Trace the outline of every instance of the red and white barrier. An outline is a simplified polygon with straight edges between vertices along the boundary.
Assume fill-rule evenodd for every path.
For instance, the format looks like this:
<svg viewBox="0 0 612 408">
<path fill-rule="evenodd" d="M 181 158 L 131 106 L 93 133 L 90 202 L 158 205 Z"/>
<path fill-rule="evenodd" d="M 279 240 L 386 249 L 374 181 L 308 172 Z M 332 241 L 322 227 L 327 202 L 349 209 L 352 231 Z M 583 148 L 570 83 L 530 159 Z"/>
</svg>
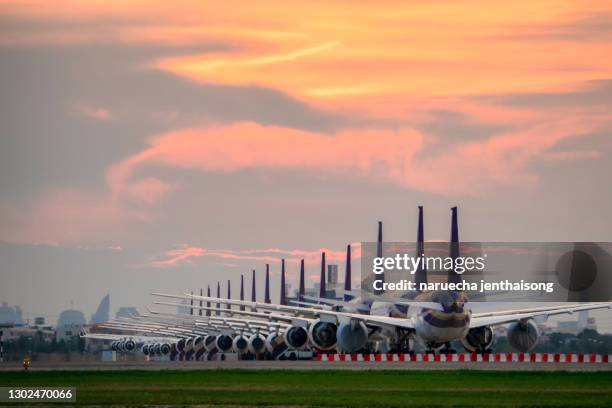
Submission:
<svg viewBox="0 0 612 408">
<path fill-rule="evenodd" d="M 507 362 L 530 363 L 612 363 L 612 355 L 588 354 L 519 353 L 503 353 L 481 354 L 471 353 L 473 354 L 358 354 L 317 354 L 314 360 L 327 362 L 340 361 L 354 361 L 391 362 L 395 361 L 404 362 L 487 362 L 503 363 Z"/>
</svg>

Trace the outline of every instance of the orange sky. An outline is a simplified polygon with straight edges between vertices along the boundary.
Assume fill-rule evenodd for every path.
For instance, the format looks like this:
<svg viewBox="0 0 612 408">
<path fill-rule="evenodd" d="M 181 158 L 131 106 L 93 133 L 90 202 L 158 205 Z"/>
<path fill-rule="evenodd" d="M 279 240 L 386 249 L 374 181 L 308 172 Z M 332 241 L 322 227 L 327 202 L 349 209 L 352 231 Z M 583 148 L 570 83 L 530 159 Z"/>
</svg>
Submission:
<svg viewBox="0 0 612 408">
<path fill-rule="evenodd" d="M 61 310 L 69 298 L 93 312 L 98 299 L 111 290 L 118 304 L 145 304 L 153 287 L 176 292 L 230 278 L 235 286 L 240 276 L 271 262 L 273 275 L 279 273 L 279 258 L 287 257 L 290 281 L 296 282 L 297 260 L 305 257 L 309 282 L 317 278 L 320 251 L 326 248 L 329 261 L 342 264 L 347 244 L 375 239 L 377 221 L 384 221 L 387 242 L 415 239 L 417 206 L 425 206 L 426 239 L 445 240 L 449 237 L 449 207 L 460 207 L 461 241 L 610 241 L 612 192 L 609 181 L 612 163 L 612 2 L 543 0 L 497 2 L 481 0 L 382 1 L 124 0 L 0 0 L 0 255 L 0 297 L 8 302 L 32 304 L 42 310 Z"/>
<path fill-rule="evenodd" d="M 22 16 L 47 21 L 80 21 L 78 27 L 32 33 L 16 32 L 4 38 L 4 43 L 53 42 L 57 43 L 110 41 L 122 43 L 187 44 L 206 42 L 227 44 L 233 48 L 224 51 L 161 58 L 150 62 L 151 66 L 198 81 L 209 83 L 269 87 L 322 106 L 340 109 L 354 109 L 385 116 L 401 114 L 414 103 L 428 103 L 432 100 L 469 95 L 568 91 L 585 81 L 610 77 L 612 69 L 609 37 L 599 37 L 591 19 L 612 13 L 612 5 L 599 1 L 520 1 L 494 4 L 486 1 L 387 2 L 361 2 L 357 7 L 345 1 L 305 2 L 278 2 L 273 5 L 251 1 L 191 2 L 60 1 L 3 2 L 1 14 Z M 100 19 L 112 18 L 115 24 L 86 24 Z"/>
<path fill-rule="evenodd" d="M 390 184 L 411 190 L 454 196 L 483 195 L 490 187 L 538 188 L 540 176 L 533 168 L 534 163 L 550 165 L 574 161 L 601 159 L 602 153 L 592 148 L 553 151 L 564 143 L 603 130 L 611 120 L 608 106 L 549 104 L 531 105 L 539 96 L 589 91 L 597 81 L 612 78 L 611 33 L 606 24 L 612 14 L 612 4 L 599 1 L 517 1 L 502 3 L 485 1 L 381 2 L 315 1 L 260 2 L 233 0 L 220 2 L 96 1 L 0 1 L 0 18 L 11 23 L 2 28 L 0 46 L 9 49 L 109 44 L 116 46 L 174 46 L 128 68 L 135 72 L 163 72 L 193 84 L 270 89 L 314 109 L 348 116 L 356 123 L 324 132 L 254 121 L 250 118 L 222 121 L 203 116 L 189 126 L 179 126 L 149 135 L 140 151 L 126 151 L 122 160 L 110 162 L 100 178 L 106 181 L 107 194 L 101 197 L 67 186 L 54 186 L 40 193 L 32 206 L 34 229 L 64 233 L 63 218 L 88 219 L 95 201 L 95 213 L 117 223 L 129 218 L 151 220 L 150 208 L 181 189 L 181 183 L 155 174 L 139 175 L 142 169 L 157 166 L 226 173 L 262 168 L 268 171 L 302 170 L 319 176 L 346 177 Z M 439 112 L 462 113 L 467 124 L 492 126 L 486 138 L 458 133 L 450 146 L 441 146 L 441 135 L 426 126 L 436 121 Z M 96 122 L 122 123 L 122 115 L 115 106 L 77 99 L 68 105 L 70 112 Z M 73 197 L 74 209 L 56 211 L 63 197 Z M 498 103 L 497 98 L 510 98 L 526 96 L 524 103 Z M 151 116 L 172 118 L 181 112 L 150 112 Z"/>
</svg>

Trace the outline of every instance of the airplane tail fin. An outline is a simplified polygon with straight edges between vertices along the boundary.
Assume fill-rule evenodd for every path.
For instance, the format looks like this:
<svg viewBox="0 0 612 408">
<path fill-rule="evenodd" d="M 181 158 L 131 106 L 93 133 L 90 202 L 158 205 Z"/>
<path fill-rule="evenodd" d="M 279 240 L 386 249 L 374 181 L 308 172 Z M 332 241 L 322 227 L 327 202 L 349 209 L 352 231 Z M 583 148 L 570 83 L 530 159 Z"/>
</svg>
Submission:
<svg viewBox="0 0 612 408">
<path fill-rule="evenodd" d="M 460 256 L 459 245 L 458 217 L 457 210 L 457 206 L 451 208 L 452 216 L 451 221 L 451 225 L 450 252 L 450 256 L 453 260 L 453 265 L 456 259 Z M 461 282 L 461 276 L 453 270 L 448 271 L 448 283 L 457 283 Z"/>
<path fill-rule="evenodd" d="M 379 221 L 378 224 L 377 248 L 377 256 L 378 258 L 382 258 L 383 254 L 383 238 L 382 221 Z M 385 279 L 384 273 L 380 273 L 382 274 L 378 275 L 378 280 L 384 283 Z M 374 294 L 379 295 L 380 295 L 385 291 L 379 290 L 375 290 Z"/>
<path fill-rule="evenodd" d="M 325 252 L 322 252 L 321 268 L 320 279 L 320 288 L 319 297 L 324 298 L 325 298 L 326 292 L 326 267 Z"/>
<path fill-rule="evenodd" d="M 424 246 L 424 229 L 423 210 L 423 206 L 418 206 L 419 213 L 418 220 L 417 243 L 417 251 L 416 256 L 421 258 L 424 254 L 425 249 Z M 415 283 L 418 289 L 422 284 L 427 284 L 428 281 L 427 276 L 427 270 L 426 266 L 419 262 L 419 266 L 415 274 Z"/>
<path fill-rule="evenodd" d="M 270 302 L 271 304 L 270 293 L 270 288 L 269 269 L 269 264 L 266 264 L 266 268 L 265 287 L 265 291 L 264 302 L 269 304 Z"/>
<path fill-rule="evenodd" d="M 351 290 L 351 282 L 352 278 L 351 273 L 351 244 L 347 245 L 346 264 L 345 270 L 344 289 L 345 291 L 350 292 Z M 344 293 L 343 297 L 346 302 L 352 299 L 353 297 L 346 293 Z"/>
<path fill-rule="evenodd" d="M 305 294 L 305 274 L 304 259 L 301 259 L 300 266 L 300 276 L 299 289 L 298 298 L 301 302 L 304 298 Z"/>
<path fill-rule="evenodd" d="M 280 294 L 280 304 L 283 305 L 287 305 L 286 289 L 285 278 L 285 259 L 282 259 L 281 272 Z"/>
</svg>

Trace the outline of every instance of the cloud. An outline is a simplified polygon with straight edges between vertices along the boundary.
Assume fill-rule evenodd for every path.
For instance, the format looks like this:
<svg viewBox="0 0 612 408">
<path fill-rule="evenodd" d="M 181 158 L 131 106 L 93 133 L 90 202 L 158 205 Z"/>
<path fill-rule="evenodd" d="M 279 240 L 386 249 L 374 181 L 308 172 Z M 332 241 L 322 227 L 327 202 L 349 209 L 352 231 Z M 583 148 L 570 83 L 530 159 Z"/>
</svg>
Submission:
<svg viewBox="0 0 612 408">
<path fill-rule="evenodd" d="M 595 160 L 603 156 L 592 150 L 559 148 L 564 143 L 591 133 L 599 122 L 570 118 L 553 123 L 547 123 L 490 137 L 456 143 L 445 148 L 424 150 L 428 143 L 436 143 L 413 129 L 388 130 L 384 129 L 348 130 L 330 134 L 251 123 L 188 129 L 166 133 L 150 139 L 148 147 L 111 166 L 106 173 L 106 191 L 91 192 L 74 189 L 50 189 L 26 209 L 5 206 L 0 212 L 1 222 L 10 228 L 4 228 L 1 238 L 13 242 L 55 242 L 60 244 L 119 243 L 129 235 L 130 225 L 155 222 L 160 203 L 170 194 L 178 193 L 182 187 L 180 182 L 157 174 L 164 168 L 190 170 L 221 174 L 235 173 L 248 170 L 273 175 L 293 171 L 315 179 L 348 178 L 374 184 L 390 184 L 409 190 L 415 190 L 451 197 L 482 197 L 494 189 L 514 188 L 523 191 L 536 189 L 541 177 L 534 164 L 558 165 L 568 161 Z M 253 260 L 272 262 L 277 258 L 264 255 L 217 253 L 230 259 L 254 256 Z M 176 262 L 184 262 L 199 253 L 191 254 L 184 259 L 178 252 Z"/>
<path fill-rule="evenodd" d="M 110 110 L 100 107 L 96 107 L 83 103 L 78 103 L 74 105 L 74 110 L 79 114 L 92 119 L 99 121 L 108 121 L 113 119 L 113 116 Z"/>
<path fill-rule="evenodd" d="M 546 92 L 491 95 L 479 97 L 478 99 L 508 106 L 538 108 L 539 110 L 547 108 L 557 109 L 562 108 L 577 108 L 580 110 L 587 109 L 602 108 L 608 111 L 612 105 L 612 79 L 598 79 L 573 84 L 571 90 L 567 90 L 555 92 Z"/>
<path fill-rule="evenodd" d="M 229 261 L 243 261 L 274 264 L 280 264 L 281 259 L 285 259 L 287 265 L 298 265 L 303 258 L 306 265 L 320 265 L 322 252 L 326 253 L 326 263 L 340 263 L 346 260 L 346 251 L 337 251 L 326 248 L 320 248 L 316 250 L 286 249 L 276 248 L 239 250 L 223 249 L 211 249 L 185 244 L 155 256 L 150 260 L 139 266 L 142 267 L 165 268 L 189 265 L 193 264 L 197 258 L 210 258 L 220 260 L 227 266 Z M 361 243 L 352 243 L 351 259 L 357 259 L 361 258 Z M 230 262 L 231 266 L 239 266 L 239 264 Z"/>
<path fill-rule="evenodd" d="M 90 242 L 105 242 L 115 245 L 111 238 L 117 236 L 117 227 L 127 221 L 138 219 L 142 221 L 150 217 L 144 212 L 130 209 L 104 195 L 72 189 L 55 189 L 45 193 L 31 206 L 23 208 L 5 205 L 0 208 L 0 223 L 3 227 L 0 233 L 0 239 L 8 242 L 35 243 L 60 246 L 67 245 L 72 246 L 85 245 Z"/>
<path fill-rule="evenodd" d="M 433 154 L 422 155 L 425 140 L 423 135 L 412 129 L 345 131 L 334 134 L 324 134 L 274 126 L 264 126 L 253 123 L 248 123 L 208 128 L 196 128 L 167 133 L 151 139 L 149 147 L 113 166 L 108 173 L 108 182 L 114 195 L 120 195 L 137 183 L 137 170 L 154 166 L 165 166 L 221 173 L 227 173 L 250 169 L 276 171 L 291 170 L 304 171 L 317 177 L 348 177 L 378 183 L 391 183 L 405 188 L 447 195 L 478 195 L 492 187 L 536 187 L 539 177 L 528 167 L 564 139 L 579 137 L 591 127 L 578 121 L 566 120 L 559 123 L 538 125 L 528 129 L 456 144 Z"/>
<path fill-rule="evenodd" d="M 550 21 L 529 27 L 524 27 L 521 33 L 516 35 L 510 35 L 509 38 L 525 41 L 548 41 L 571 42 L 586 42 L 593 41 L 609 42 L 612 38 L 612 14 L 609 10 L 597 12 L 593 14 L 581 15 L 566 21 Z"/>
</svg>

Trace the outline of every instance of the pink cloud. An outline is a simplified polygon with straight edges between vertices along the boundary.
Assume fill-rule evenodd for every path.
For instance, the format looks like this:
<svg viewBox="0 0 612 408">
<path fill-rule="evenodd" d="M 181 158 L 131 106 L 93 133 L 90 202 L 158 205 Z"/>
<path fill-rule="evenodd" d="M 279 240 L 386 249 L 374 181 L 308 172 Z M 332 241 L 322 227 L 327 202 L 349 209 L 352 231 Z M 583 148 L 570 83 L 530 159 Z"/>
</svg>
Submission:
<svg viewBox="0 0 612 408">
<path fill-rule="evenodd" d="M 169 192 L 173 190 L 175 187 L 156 178 L 149 177 L 137 181 L 132 184 L 124 191 L 126 198 L 134 202 L 139 203 L 150 204 L 148 205 L 154 204 Z"/>
<path fill-rule="evenodd" d="M 110 170 L 107 178 L 114 192 L 119 193 L 125 189 L 137 167 L 149 164 L 154 164 L 219 172 L 233 172 L 243 169 L 305 169 L 325 174 L 329 172 L 359 178 L 398 180 L 404 179 L 404 163 L 420 150 L 422 145 L 422 136 L 414 130 L 404 129 L 396 132 L 387 130 L 349 131 L 330 135 L 274 126 L 264 126 L 253 123 L 242 123 L 230 126 L 192 129 L 168 133 L 152 139 L 150 147 L 118 164 Z"/>
<path fill-rule="evenodd" d="M 133 219 L 147 220 L 148 215 L 144 212 L 137 212 L 124 206 L 120 203 L 112 200 L 102 194 L 97 194 L 70 189 L 59 189 L 46 192 L 38 201 L 28 208 L 4 207 L 0 209 L 0 222 L 4 227 L 0 229 L 0 239 L 12 242 L 22 242 L 55 245 L 85 245 L 91 242 L 104 242 L 116 234 L 116 226 Z"/>
<path fill-rule="evenodd" d="M 159 165 L 225 173 L 248 169 L 286 170 L 290 169 L 307 171 L 319 176 L 344 177 L 396 184 L 406 188 L 448 195 L 477 195 L 488 188 L 494 186 L 535 187 L 540 177 L 530 169 L 530 164 L 542 158 L 561 141 L 584 134 L 590 127 L 578 121 L 563 120 L 550 124 L 538 125 L 526 130 L 499 135 L 484 140 L 468 141 L 437 154 L 423 154 L 424 136 L 413 129 L 346 131 L 335 134 L 324 134 L 274 126 L 264 126 L 252 123 L 242 123 L 229 126 L 190 129 L 167 133 L 151 139 L 149 147 L 112 167 L 107 178 L 113 192 L 119 195 L 131 188 L 136 170 L 147 165 Z"/>
<path fill-rule="evenodd" d="M 338 251 L 327 248 L 320 248 L 316 250 L 285 249 L 275 248 L 238 250 L 224 249 L 211 249 L 187 245 L 183 245 L 177 248 L 169 250 L 155 257 L 141 266 L 159 268 L 172 267 L 192 264 L 196 258 L 210 258 L 222 260 L 249 261 L 261 263 L 280 264 L 281 259 L 285 259 L 287 265 L 297 266 L 303 258 L 306 265 L 319 265 L 321 260 L 321 253 L 326 252 L 326 262 L 331 263 L 343 263 L 346 258 L 346 251 L 342 250 Z M 352 243 L 352 259 L 359 259 L 361 256 L 361 243 Z M 230 264 L 238 266 L 235 262 Z"/>
<path fill-rule="evenodd" d="M 595 152 L 554 152 L 560 142 L 592 132 L 599 124 L 594 120 L 584 123 L 577 119 L 564 119 L 533 126 L 529 129 L 461 143 L 435 154 L 424 152 L 425 136 L 412 129 L 349 131 L 327 134 L 249 123 L 174 131 L 153 138 L 145 149 L 110 167 L 106 175 L 108 192 L 95 193 L 66 189 L 53 190 L 44 194 L 29 207 L 19 208 L 0 207 L 0 216 L 3 228 L 0 238 L 12 242 L 43 242 L 63 244 L 117 243 L 107 241 L 110 236 L 124 237 L 122 227 L 134 222 L 150 222 L 155 219 L 157 204 L 180 186 L 149 175 L 142 176 L 143 170 L 154 171 L 155 165 L 212 172 L 226 173 L 249 169 L 264 169 L 270 173 L 291 170 L 305 171 L 316 177 L 354 178 L 377 183 L 391 183 L 404 188 L 455 196 L 478 195 L 494 187 L 535 188 L 539 182 L 539 175 L 531 165 L 537 161 L 553 164 L 569 160 L 595 159 L 601 156 Z M 287 253 L 278 248 L 278 253 L 215 252 L 219 258 L 276 262 L 280 256 L 305 257 L 311 263 L 308 253 Z"/>
<path fill-rule="evenodd" d="M 82 103 L 78 103 L 74 105 L 74 110 L 79 114 L 88 118 L 93 119 L 99 121 L 111 121 L 114 117 L 108 109 L 101 107 L 92 106 L 88 104 Z"/>
</svg>

